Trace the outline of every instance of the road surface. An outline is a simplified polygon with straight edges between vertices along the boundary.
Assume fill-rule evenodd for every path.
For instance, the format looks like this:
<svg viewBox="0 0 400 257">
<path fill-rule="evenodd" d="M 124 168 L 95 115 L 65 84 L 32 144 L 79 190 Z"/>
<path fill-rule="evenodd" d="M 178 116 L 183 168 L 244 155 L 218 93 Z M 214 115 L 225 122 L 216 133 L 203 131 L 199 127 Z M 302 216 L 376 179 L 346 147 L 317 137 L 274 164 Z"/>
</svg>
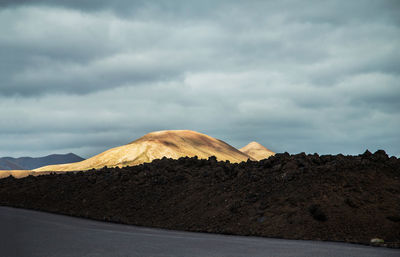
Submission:
<svg viewBox="0 0 400 257">
<path fill-rule="evenodd" d="M 192 256 L 217 257 L 229 256 L 233 257 L 248 256 L 254 257 L 259 256 L 268 257 L 300 256 L 309 257 L 317 256 L 330 257 L 369 257 L 400 256 L 400 250 L 341 243 L 274 239 L 255 237 L 233 236 L 199 233 L 172 231 L 100 222 L 66 216 L 28 210 L 4 207 L 0 207 L 0 256 L 11 257 L 35 256 L 40 257 L 107 257 L 150 256 L 154 257 L 161 256 L 188 257 Z"/>
</svg>

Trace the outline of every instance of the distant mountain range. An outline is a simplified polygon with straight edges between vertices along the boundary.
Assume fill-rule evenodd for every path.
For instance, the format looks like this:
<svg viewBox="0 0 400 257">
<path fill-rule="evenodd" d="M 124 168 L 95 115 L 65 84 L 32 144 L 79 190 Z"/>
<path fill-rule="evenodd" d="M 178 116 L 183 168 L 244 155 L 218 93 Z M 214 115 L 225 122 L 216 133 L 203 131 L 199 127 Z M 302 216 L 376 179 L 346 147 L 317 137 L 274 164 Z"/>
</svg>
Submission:
<svg viewBox="0 0 400 257">
<path fill-rule="evenodd" d="M 54 154 L 42 157 L 32 158 L 34 157 L 22 157 L 18 158 L 8 157 L 0 157 L 0 170 L 30 170 L 38 168 L 44 166 L 48 165 L 61 164 L 77 162 L 83 161 L 84 159 L 77 155 L 72 153 L 66 154 Z"/>
<path fill-rule="evenodd" d="M 245 151 L 241 151 L 222 141 L 204 134 L 195 131 L 187 130 L 164 130 L 150 133 L 128 144 L 110 149 L 83 161 L 72 163 L 46 166 L 35 169 L 34 172 L 47 171 L 71 171 L 97 169 L 104 167 L 114 167 L 133 166 L 165 157 L 175 159 L 186 156 L 191 157 L 196 156 L 201 159 L 206 159 L 214 155 L 219 161 L 229 161 L 235 163 L 249 160 L 258 160 L 267 158 L 275 153 L 255 142 L 253 142 L 243 148 Z"/>
</svg>

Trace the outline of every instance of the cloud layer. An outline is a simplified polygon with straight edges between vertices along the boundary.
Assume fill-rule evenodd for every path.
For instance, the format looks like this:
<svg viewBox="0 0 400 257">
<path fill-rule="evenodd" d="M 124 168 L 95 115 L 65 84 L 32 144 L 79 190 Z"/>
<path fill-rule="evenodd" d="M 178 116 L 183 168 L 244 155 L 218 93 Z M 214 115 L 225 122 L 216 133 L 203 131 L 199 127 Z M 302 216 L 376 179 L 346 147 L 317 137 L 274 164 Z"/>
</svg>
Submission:
<svg viewBox="0 0 400 257">
<path fill-rule="evenodd" d="M 367 148 L 373 151 L 381 148 L 393 155 L 400 155 L 400 137 L 398 131 L 400 124 L 400 19 L 396 15 L 400 10 L 398 1 L 326 1 L 295 2 L 291 1 L 184 1 L 180 2 L 146 1 L 85 1 L 0 1 L 0 113 L 2 120 L 0 128 L 0 156 L 40 155 L 73 151 L 78 154 L 88 157 L 110 147 L 126 143 L 148 132 L 163 129 L 193 129 L 221 139 L 239 148 L 253 139 L 278 152 L 360 153 Z"/>
</svg>

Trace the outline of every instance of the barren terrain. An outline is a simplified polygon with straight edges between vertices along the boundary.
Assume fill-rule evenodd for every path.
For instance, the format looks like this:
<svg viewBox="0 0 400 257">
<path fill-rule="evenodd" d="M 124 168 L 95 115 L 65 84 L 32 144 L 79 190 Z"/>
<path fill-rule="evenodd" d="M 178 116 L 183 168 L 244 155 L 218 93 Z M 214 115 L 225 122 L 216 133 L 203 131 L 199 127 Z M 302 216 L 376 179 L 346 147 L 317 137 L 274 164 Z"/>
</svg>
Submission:
<svg viewBox="0 0 400 257">
<path fill-rule="evenodd" d="M 388 157 L 383 150 L 372 154 L 368 151 L 359 156 L 327 155 L 323 156 L 299 154 L 295 155 L 279 154 L 258 162 L 252 161 L 239 163 L 219 162 L 214 158 L 203 160 L 195 158 L 182 158 L 175 160 L 165 158 L 137 166 L 121 168 L 106 168 L 84 172 L 33 176 L 17 179 L 11 177 L 0 180 L 0 205 L 35 209 L 100 220 L 154 227 L 182 230 L 295 239 L 308 239 L 368 243 L 373 238 L 383 238 L 387 246 L 398 246 L 400 241 L 400 160 L 395 157 Z"/>
<path fill-rule="evenodd" d="M 229 160 L 231 162 L 237 162 L 246 161 L 253 158 L 222 141 L 198 132 L 187 130 L 167 130 L 165 131 L 159 131 L 150 133 L 128 144 L 110 149 L 106 151 L 81 162 L 58 165 L 48 165 L 34 170 L 37 171 L 74 171 L 104 168 L 104 166 L 111 167 L 116 167 L 131 166 L 149 162 L 155 159 L 159 159 L 163 157 L 177 159 L 185 156 L 192 157 L 197 156 L 202 159 L 206 159 L 211 156 L 216 156 L 217 159 L 221 161 Z"/>
</svg>

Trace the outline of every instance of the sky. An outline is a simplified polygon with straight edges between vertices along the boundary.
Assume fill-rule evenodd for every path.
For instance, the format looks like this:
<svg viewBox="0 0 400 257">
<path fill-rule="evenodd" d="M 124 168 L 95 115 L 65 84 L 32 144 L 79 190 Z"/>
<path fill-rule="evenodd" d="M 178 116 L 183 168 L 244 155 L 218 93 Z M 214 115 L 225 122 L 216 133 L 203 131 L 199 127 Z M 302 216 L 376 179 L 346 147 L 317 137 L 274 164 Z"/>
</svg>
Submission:
<svg viewBox="0 0 400 257">
<path fill-rule="evenodd" d="M 334 154 L 359 154 L 368 149 L 373 152 L 382 148 L 390 155 L 400 156 L 400 14 L 400 1 L 370 0 L 356 1 L 206 1 L 134 1 L 130 0 L 102 1 L 75 0 L 0 1 L 0 156 L 42 156 L 55 153 L 75 153 L 86 158 L 110 148 L 128 143 L 152 131 L 171 129 L 190 129 L 210 135 L 239 148 L 254 140 L 276 152 Z"/>
</svg>

